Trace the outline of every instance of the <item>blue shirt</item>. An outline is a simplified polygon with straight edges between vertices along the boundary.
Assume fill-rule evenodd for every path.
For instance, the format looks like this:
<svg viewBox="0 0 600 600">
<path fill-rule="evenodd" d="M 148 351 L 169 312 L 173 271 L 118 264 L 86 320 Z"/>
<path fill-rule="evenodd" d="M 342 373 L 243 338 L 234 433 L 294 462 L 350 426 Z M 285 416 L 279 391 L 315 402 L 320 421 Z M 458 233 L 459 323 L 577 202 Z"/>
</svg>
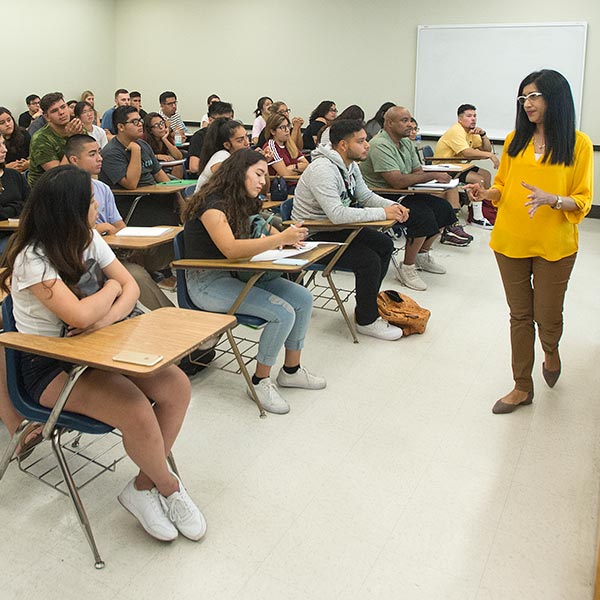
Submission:
<svg viewBox="0 0 600 600">
<path fill-rule="evenodd" d="M 98 204 L 98 214 L 96 222 L 98 224 L 105 223 L 114 224 L 115 222 L 123 220 L 117 208 L 113 193 L 107 185 L 96 179 L 92 179 L 92 183 L 94 190 L 94 196 Z"/>
</svg>

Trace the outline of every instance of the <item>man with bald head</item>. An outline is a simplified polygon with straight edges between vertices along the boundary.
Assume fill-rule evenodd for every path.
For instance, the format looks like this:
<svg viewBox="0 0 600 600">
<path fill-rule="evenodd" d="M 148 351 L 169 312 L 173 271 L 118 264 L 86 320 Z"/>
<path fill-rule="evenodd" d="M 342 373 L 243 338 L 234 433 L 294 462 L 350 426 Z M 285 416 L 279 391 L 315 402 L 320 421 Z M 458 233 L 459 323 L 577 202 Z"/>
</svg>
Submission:
<svg viewBox="0 0 600 600">
<path fill-rule="evenodd" d="M 405 189 L 413 185 L 435 179 L 446 183 L 450 179 L 448 173 L 423 171 L 416 151 L 409 138 L 412 129 L 411 114 L 405 107 L 391 107 L 385 114 L 384 127 L 370 142 L 371 146 L 366 159 L 359 165 L 366 183 L 371 188 L 386 188 Z M 410 210 L 410 218 L 405 222 L 407 239 L 403 264 L 398 269 L 397 278 L 405 286 L 415 290 L 425 290 L 428 286 L 419 275 L 417 270 L 440 274 L 445 273 L 445 268 L 434 260 L 430 252 L 433 243 L 441 231 L 452 226 L 457 220 L 450 204 L 442 198 L 431 194 L 414 194 L 403 197 L 401 203 Z M 456 245 L 467 245 L 470 240 L 456 236 Z"/>
</svg>

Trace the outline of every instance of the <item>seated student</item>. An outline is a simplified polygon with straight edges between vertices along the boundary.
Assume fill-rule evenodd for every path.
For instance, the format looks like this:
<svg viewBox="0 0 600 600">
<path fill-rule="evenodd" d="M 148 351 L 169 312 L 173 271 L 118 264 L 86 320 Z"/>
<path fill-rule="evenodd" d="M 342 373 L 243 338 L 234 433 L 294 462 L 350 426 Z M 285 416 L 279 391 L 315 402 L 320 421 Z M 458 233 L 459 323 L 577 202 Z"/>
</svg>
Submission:
<svg viewBox="0 0 600 600">
<path fill-rule="evenodd" d="M 249 238 L 249 217 L 260 212 L 261 202 L 258 197 L 266 181 L 267 164 L 263 155 L 253 150 L 243 148 L 226 160 L 204 187 L 192 197 L 184 213 L 184 234 L 186 259 L 241 259 L 285 245 L 298 246 L 307 235 L 307 230 L 302 227 L 288 228 L 282 232 L 271 229 L 269 235 L 258 238 Z M 285 360 L 277 378 L 278 386 L 320 389 L 326 386 L 325 379 L 311 374 L 299 364 L 312 310 L 312 295 L 305 288 L 282 277 L 269 280 L 259 280 L 250 290 L 238 312 L 262 318 L 267 321 L 260 338 L 255 375 L 252 379 L 259 399 L 267 411 L 281 414 L 289 412 L 289 405 L 281 396 L 270 378 L 270 372 L 282 347 L 285 346 Z M 228 311 L 246 283 L 234 276 L 229 271 L 201 270 L 188 270 L 186 276 L 190 295 L 194 303 L 203 310 L 223 313 Z"/>
<path fill-rule="evenodd" d="M 296 188 L 292 217 L 298 220 L 329 220 L 334 223 L 346 223 L 392 219 L 403 222 L 408 218 L 408 210 L 399 204 L 383 198 L 368 189 L 364 182 L 356 161 L 364 160 L 368 150 L 363 122 L 358 120 L 334 121 L 330 131 L 331 145 L 319 145 L 313 153 L 313 160 L 300 179 Z M 402 335 L 402 329 L 391 325 L 378 316 L 377 295 L 388 268 L 394 248 L 392 238 L 371 228 L 364 228 L 351 243 L 337 263 L 341 267 L 350 269 L 354 272 L 356 281 L 356 303 L 355 318 L 358 333 L 386 340 L 398 340 Z M 318 233 L 313 238 L 330 241 L 342 242 L 350 235 L 348 230 Z"/>
<path fill-rule="evenodd" d="M 372 188 L 386 188 L 405 189 L 416 183 L 427 181 L 434 178 L 447 182 L 450 178 L 447 173 L 423 171 L 415 149 L 408 137 L 412 128 L 410 112 L 402 107 L 392 107 L 385 113 L 384 128 L 370 141 L 370 148 L 366 158 L 360 165 L 361 172 L 367 185 Z M 405 247 L 404 260 L 397 273 L 398 280 L 405 286 L 415 290 L 426 290 L 428 285 L 418 276 L 417 269 L 433 273 L 444 274 L 446 269 L 434 260 L 430 253 L 433 243 L 443 229 L 455 223 L 456 218 L 450 204 L 444 199 L 432 194 L 413 194 L 403 197 L 402 204 L 410 210 L 410 218 L 405 222 L 407 242 Z"/>
<path fill-rule="evenodd" d="M 303 139 L 303 150 L 314 150 L 317 144 L 317 137 L 322 130 L 333 122 L 337 115 L 337 107 L 333 101 L 324 100 L 313 110 L 309 118 L 309 124 L 304 131 L 302 135 Z"/>
<path fill-rule="evenodd" d="M 99 127 L 101 126 L 101 120 L 97 110 L 95 108 L 95 96 L 93 91 L 89 90 L 84 90 L 80 96 L 80 101 L 84 102 L 88 102 L 92 107 L 94 111 L 94 119 L 93 123 Z"/>
<path fill-rule="evenodd" d="M 28 132 L 16 126 L 14 119 L 10 110 L 4 107 L 0 107 L 0 134 L 4 137 L 4 141 L 6 146 L 6 166 L 22 173 L 26 171 L 29 167 L 29 163 L 30 145 L 31 139 Z"/>
<path fill-rule="evenodd" d="M 241 122 L 225 118 L 220 118 L 213 121 L 210 126 L 206 128 L 207 134 L 202 148 L 202 152 L 199 163 L 199 167 L 201 170 L 195 190 L 197 192 L 211 178 L 213 174 L 229 156 L 236 151 L 242 149 L 250 147 L 247 133 L 244 126 Z"/>
<path fill-rule="evenodd" d="M 257 107 L 254 112 L 256 118 L 253 123 L 251 138 L 253 146 L 257 145 L 259 136 L 266 124 L 266 120 L 269 114 L 269 107 L 274 103 L 270 97 L 260 97 L 257 102 Z"/>
<path fill-rule="evenodd" d="M 28 110 L 24 112 L 19 115 L 18 123 L 19 127 L 26 129 L 30 126 L 32 121 L 41 116 L 40 103 L 40 98 L 37 94 L 32 94 L 27 96 L 25 100 L 28 108 Z"/>
<path fill-rule="evenodd" d="M 140 115 L 140 117 L 144 119 L 148 114 L 142 107 L 142 99 L 140 91 L 132 91 L 130 94 L 130 105 L 136 107 Z"/>
<path fill-rule="evenodd" d="M 476 107 L 471 104 L 461 104 L 457 110 L 458 121 L 447 130 L 437 142 L 435 149 L 434 158 L 465 158 L 479 160 L 487 159 L 491 160 L 495 169 L 499 167 L 499 160 L 493 151 L 492 145 L 485 130 L 477 126 L 477 116 Z M 487 189 L 491 184 L 491 173 L 485 169 L 475 166 L 470 170 L 460 175 L 459 180 L 463 183 L 479 183 Z M 471 202 L 472 216 L 470 220 L 471 224 L 490 230 L 492 226 L 483 215 L 481 202 Z"/>
<path fill-rule="evenodd" d="M 333 123 L 343 120 L 357 120 L 363 122 L 365 115 L 363 109 L 357 105 L 350 105 L 339 114 Z M 330 144 L 330 130 L 331 124 L 326 127 L 327 128 L 321 130 L 317 137 L 317 143 L 324 144 Z"/>
<path fill-rule="evenodd" d="M 384 102 L 372 118 L 368 120 L 365 126 L 365 130 L 367 134 L 367 141 L 369 141 L 383 128 L 384 122 L 384 118 L 385 114 L 388 110 L 396 105 L 392 102 Z"/>
<path fill-rule="evenodd" d="M 197 177 L 200 172 L 199 165 L 202 149 L 207 132 L 207 126 L 195 132 L 190 139 L 190 145 L 188 151 L 189 161 L 188 170 L 191 175 Z M 222 102 L 218 101 L 210 104 L 208 108 L 208 123 L 209 125 L 216 119 L 221 118 L 234 119 L 234 111 L 232 105 L 227 102 Z"/>
<path fill-rule="evenodd" d="M 177 105 L 178 101 L 175 93 L 171 91 L 165 91 L 159 95 L 160 113 L 165 119 L 168 122 L 170 130 L 175 135 L 181 136 L 182 141 L 186 140 L 187 129 L 180 114 L 177 111 Z"/>
<path fill-rule="evenodd" d="M 290 121 L 291 125 L 291 131 L 290 136 L 296 147 L 301 152 L 303 148 L 302 129 L 304 122 L 303 117 L 290 117 L 290 108 L 282 101 L 275 101 L 269 108 L 269 116 L 276 114 L 282 115 Z M 260 148 L 264 147 L 266 141 L 266 131 L 264 128 L 260 134 L 256 146 Z"/>
<path fill-rule="evenodd" d="M 17 171 L 9 167 L 5 163 L 7 154 L 7 150 L 3 136 L 0 133 L 0 220 L 19 217 L 26 199 L 29 194 L 29 187 L 24 177 Z M 12 232 L 5 232 L 0 233 L 0 254 L 4 251 Z"/>
<path fill-rule="evenodd" d="M 30 165 L 28 175 L 28 183 L 32 189 L 43 173 L 61 164 L 65 164 L 64 149 L 68 136 L 83 132 L 83 125 L 78 118 L 70 120 L 70 114 L 61 92 L 54 92 L 43 95 L 40 104 L 43 116 L 47 122 L 32 138 L 30 146 Z"/>
<path fill-rule="evenodd" d="M 102 235 L 115 233 L 126 226 L 117 208 L 113 193 L 108 186 L 97 179 L 102 167 L 102 158 L 97 141 L 89 135 L 76 135 L 70 137 L 65 148 L 65 157 L 69 163 L 85 171 L 91 175 L 95 198 L 98 204 L 97 219 L 95 228 Z M 172 307 L 172 303 L 159 288 L 151 277 L 148 271 L 157 271 L 167 266 L 172 258 L 172 253 L 159 264 L 156 263 L 160 253 L 149 251 L 138 255 L 127 252 L 128 260 L 122 260 L 122 263 L 132 275 L 140 288 L 140 302 L 151 311 L 163 307 Z M 170 250 L 170 246 L 158 246 L 158 249 L 166 248 Z"/>
<path fill-rule="evenodd" d="M 156 112 L 151 112 L 144 117 L 144 135 L 145 141 L 149 144 L 157 158 L 161 162 L 166 162 L 183 159 L 183 154 L 174 144 L 172 136 L 168 124 L 162 116 Z M 170 168 L 170 172 L 176 179 L 183 179 L 184 173 L 183 165 L 178 165 Z"/>
<path fill-rule="evenodd" d="M 211 94 L 207 99 L 207 105 L 208 109 L 206 113 L 201 117 L 200 124 L 201 129 L 207 127 L 211 122 L 209 118 L 210 114 L 210 108 L 212 104 L 222 102 L 219 96 L 215 94 Z"/>
<path fill-rule="evenodd" d="M 113 120 L 113 116 L 116 109 L 121 106 L 130 106 L 130 98 L 129 93 L 125 88 L 121 88 L 115 91 L 114 100 L 114 106 L 106 110 L 101 119 L 101 127 L 108 133 L 116 136 L 117 130 Z"/>
<path fill-rule="evenodd" d="M 58 337 L 66 331 L 67 337 L 106 326 L 128 317 L 138 298 L 138 286 L 94 228 L 97 210 L 92 191 L 90 175 L 70 165 L 62 165 L 42 175 L 25 207 L 21 218 L 23 222 L 4 262 L 6 269 L 0 276 L 1 289 L 12 294 L 17 329 L 21 332 Z M 190 383 L 177 366 L 170 366 L 146 378 L 127 377 L 117 373 L 88 369 L 76 382 L 65 407 L 69 411 L 92 417 L 121 430 L 125 449 L 140 471 L 117 497 L 121 504 L 136 517 L 147 532 L 159 540 L 172 541 L 181 533 L 192 540 L 199 540 L 206 532 L 206 522 L 179 479 L 168 468 L 166 458 L 178 435 L 190 400 Z M 26 390 L 33 399 L 48 408 L 53 407 L 67 379 L 68 363 L 23 352 L 21 371 Z M 73 292 L 84 272 L 86 259 L 95 259 L 107 279 L 100 291 L 81 299 Z"/>
<path fill-rule="evenodd" d="M 96 140 L 101 149 L 108 143 L 106 132 L 100 127 L 95 124 L 96 114 L 92 105 L 86 101 L 81 101 L 75 104 L 74 112 L 75 116 L 81 120 L 83 126 L 83 130 L 85 134 L 90 136 Z"/>
<path fill-rule="evenodd" d="M 269 174 L 274 176 L 278 175 L 283 177 L 297 175 L 301 174 L 307 167 L 309 163 L 302 153 L 296 146 L 291 137 L 291 128 L 289 119 L 283 115 L 278 113 L 274 113 L 269 116 L 264 132 L 265 134 L 266 142 L 263 148 L 266 150 L 268 148 L 273 155 L 273 160 L 269 164 Z M 291 181 L 288 185 L 294 186 L 296 181 Z"/>
<path fill-rule="evenodd" d="M 169 178 L 161 168 L 149 144 L 142 139 L 143 131 L 143 123 L 136 108 L 131 106 L 121 106 L 114 111 L 114 119 L 117 133 L 102 150 L 103 161 L 99 179 L 113 188 L 135 189 L 144 186 L 152 185 L 158 182 L 169 181 Z M 169 202 L 164 196 L 155 196 L 150 195 L 141 201 L 132 216 L 129 225 L 179 225 L 178 203 Z M 125 213 L 123 205 L 131 205 L 131 198 L 127 197 L 120 208 Z M 174 196 L 173 201 L 179 201 Z"/>
</svg>

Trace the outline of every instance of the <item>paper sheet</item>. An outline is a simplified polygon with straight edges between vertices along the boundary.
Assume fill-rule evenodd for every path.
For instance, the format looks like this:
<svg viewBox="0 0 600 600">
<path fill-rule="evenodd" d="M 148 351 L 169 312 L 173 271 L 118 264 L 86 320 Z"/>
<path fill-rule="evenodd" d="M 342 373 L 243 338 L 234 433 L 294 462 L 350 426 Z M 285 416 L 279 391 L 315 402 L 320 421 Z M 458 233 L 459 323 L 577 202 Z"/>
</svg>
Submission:
<svg viewBox="0 0 600 600">
<path fill-rule="evenodd" d="M 136 237 L 158 237 L 172 231 L 172 227 L 125 227 L 117 232 L 115 235 L 117 236 Z"/>
</svg>

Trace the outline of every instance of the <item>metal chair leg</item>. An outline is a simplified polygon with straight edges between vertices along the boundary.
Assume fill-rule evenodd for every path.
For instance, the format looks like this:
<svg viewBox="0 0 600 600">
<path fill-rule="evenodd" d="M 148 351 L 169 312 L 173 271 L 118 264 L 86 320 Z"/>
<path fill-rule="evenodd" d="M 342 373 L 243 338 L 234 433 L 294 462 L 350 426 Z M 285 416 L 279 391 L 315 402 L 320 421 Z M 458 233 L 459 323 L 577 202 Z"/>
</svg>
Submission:
<svg viewBox="0 0 600 600">
<path fill-rule="evenodd" d="M 341 299 L 332 278 L 332 274 L 327 274 L 326 277 L 337 304 L 345 320 L 354 342 L 355 343 L 359 343 L 354 325 L 350 319 L 345 309 L 344 304 Z"/>
<path fill-rule="evenodd" d="M 21 423 L 11 438 L 0 463 L 0 481 L 4 475 L 20 441 L 23 431 L 30 421 L 25 419 Z"/>
<path fill-rule="evenodd" d="M 259 410 L 260 418 L 266 418 L 266 413 L 259 399 L 258 398 L 242 356 L 240 352 L 231 330 L 228 329 L 226 333 L 230 345 L 238 362 L 241 371 L 246 381 L 247 386 L 253 399 Z"/>
<path fill-rule="evenodd" d="M 55 428 L 52 433 L 51 439 L 52 447 L 66 484 L 81 526 L 94 556 L 96 570 L 104 568 L 105 564 L 99 553 L 87 515 L 76 486 L 69 469 L 60 444 L 61 440 L 62 429 Z"/>
</svg>

